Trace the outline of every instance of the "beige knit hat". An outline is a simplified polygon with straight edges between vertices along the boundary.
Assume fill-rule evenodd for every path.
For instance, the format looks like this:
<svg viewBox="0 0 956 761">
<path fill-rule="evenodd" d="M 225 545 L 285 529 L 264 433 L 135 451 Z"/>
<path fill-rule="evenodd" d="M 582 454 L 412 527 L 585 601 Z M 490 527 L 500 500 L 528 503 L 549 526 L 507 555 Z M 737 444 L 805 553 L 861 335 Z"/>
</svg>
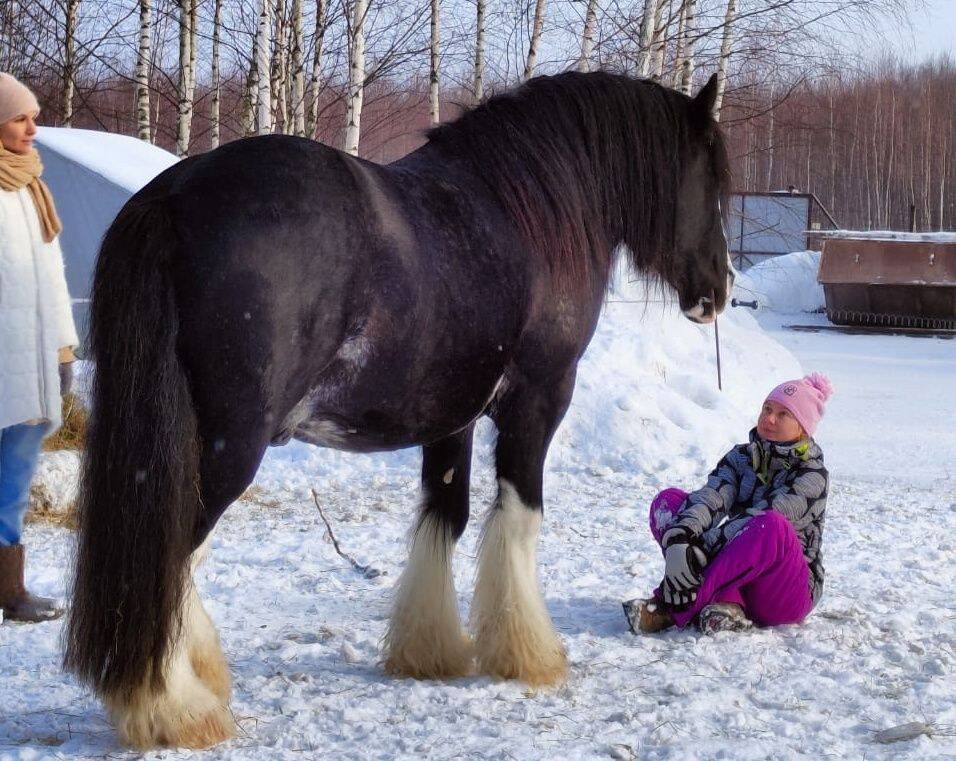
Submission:
<svg viewBox="0 0 956 761">
<path fill-rule="evenodd" d="M 36 117 L 40 110 L 39 104 L 35 96 L 30 89 L 10 74 L 0 72 L 0 124 L 3 124 L 21 115 L 27 114 Z"/>
</svg>

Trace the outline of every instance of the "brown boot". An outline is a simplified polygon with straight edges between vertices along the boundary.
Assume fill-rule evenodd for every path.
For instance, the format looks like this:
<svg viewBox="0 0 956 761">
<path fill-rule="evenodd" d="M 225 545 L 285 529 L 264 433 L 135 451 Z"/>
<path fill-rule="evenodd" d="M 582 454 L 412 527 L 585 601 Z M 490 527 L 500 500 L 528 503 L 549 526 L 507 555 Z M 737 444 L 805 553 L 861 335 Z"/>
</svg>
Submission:
<svg viewBox="0 0 956 761">
<path fill-rule="evenodd" d="M 63 615 L 64 609 L 58 602 L 52 599 L 33 596 L 24 587 L 24 547 L 19 544 L 8 546 L 0 546 L 0 610 L 2 610 L 4 619 L 25 622 L 39 622 L 55 619 Z"/>
<path fill-rule="evenodd" d="M 697 621 L 698 628 L 703 634 L 712 635 L 722 631 L 743 631 L 753 627 L 753 622 L 748 619 L 742 607 L 735 603 L 714 603 L 706 606 L 700 611 Z"/>
<path fill-rule="evenodd" d="M 660 601 L 653 598 L 645 599 L 638 598 L 623 603 L 626 618 L 632 633 L 655 633 L 674 626 L 674 622 L 670 613 Z"/>
</svg>

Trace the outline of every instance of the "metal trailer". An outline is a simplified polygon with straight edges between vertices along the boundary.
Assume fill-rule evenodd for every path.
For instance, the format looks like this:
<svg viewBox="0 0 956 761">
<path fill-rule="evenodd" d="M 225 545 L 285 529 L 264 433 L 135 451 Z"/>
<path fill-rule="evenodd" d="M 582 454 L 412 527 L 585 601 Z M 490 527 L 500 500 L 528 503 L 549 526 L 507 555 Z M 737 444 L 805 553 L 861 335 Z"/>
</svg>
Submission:
<svg viewBox="0 0 956 761">
<path fill-rule="evenodd" d="M 932 236 L 878 238 L 862 235 L 858 237 L 838 237 L 825 240 L 818 277 L 824 289 L 827 315 L 833 324 L 924 329 L 942 331 L 956 330 L 956 240 L 943 235 L 934 240 Z"/>
</svg>

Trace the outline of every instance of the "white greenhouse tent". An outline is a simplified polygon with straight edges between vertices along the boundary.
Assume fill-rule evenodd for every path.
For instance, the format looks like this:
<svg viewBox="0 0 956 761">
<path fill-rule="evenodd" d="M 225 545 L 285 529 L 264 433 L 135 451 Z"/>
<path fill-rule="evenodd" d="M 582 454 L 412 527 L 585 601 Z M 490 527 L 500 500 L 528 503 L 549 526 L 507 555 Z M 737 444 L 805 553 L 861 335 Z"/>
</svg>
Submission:
<svg viewBox="0 0 956 761">
<path fill-rule="evenodd" d="M 130 197 L 153 178 L 178 160 L 173 154 L 133 137 L 83 129 L 40 127 L 35 142 L 44 166 L 43 178 L 51 189 L 64 228 L 60 239 L 64 255 L 67 280 L 73 303 L 74 315 L 81 338 L 85 335 L 91 283 L 95 260 L 102 237 L 117 213 Z"/>
</svg>

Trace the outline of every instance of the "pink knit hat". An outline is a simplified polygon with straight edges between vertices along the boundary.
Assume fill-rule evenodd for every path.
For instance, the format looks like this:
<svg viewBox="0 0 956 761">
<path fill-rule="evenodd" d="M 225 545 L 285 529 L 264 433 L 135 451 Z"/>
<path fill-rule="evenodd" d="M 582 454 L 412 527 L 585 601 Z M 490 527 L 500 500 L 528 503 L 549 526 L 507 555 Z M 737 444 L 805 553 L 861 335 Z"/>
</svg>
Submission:
<svg viewBox="0 0 956 761">
<path fill-rule="evenodd" d="M 31 115 L 35 118 L 40 110 L 39 104 L 35 96 L 30 89 L 8 73 L 0 73 L 0 125 L 22 115 Z"/>
<path fill-rule="evenodd" d="M 802 379 L 787 381 L 774 388 L 767 397 L 767 401 L 773 401 L 783 406 L 791 412 L 809 436 L 813 436 L 816 428 L 825 411 L 825 404 L 833 392 L 832 385 L 827 377 L 819 373 L 812 373 Z"/>
</svg>

